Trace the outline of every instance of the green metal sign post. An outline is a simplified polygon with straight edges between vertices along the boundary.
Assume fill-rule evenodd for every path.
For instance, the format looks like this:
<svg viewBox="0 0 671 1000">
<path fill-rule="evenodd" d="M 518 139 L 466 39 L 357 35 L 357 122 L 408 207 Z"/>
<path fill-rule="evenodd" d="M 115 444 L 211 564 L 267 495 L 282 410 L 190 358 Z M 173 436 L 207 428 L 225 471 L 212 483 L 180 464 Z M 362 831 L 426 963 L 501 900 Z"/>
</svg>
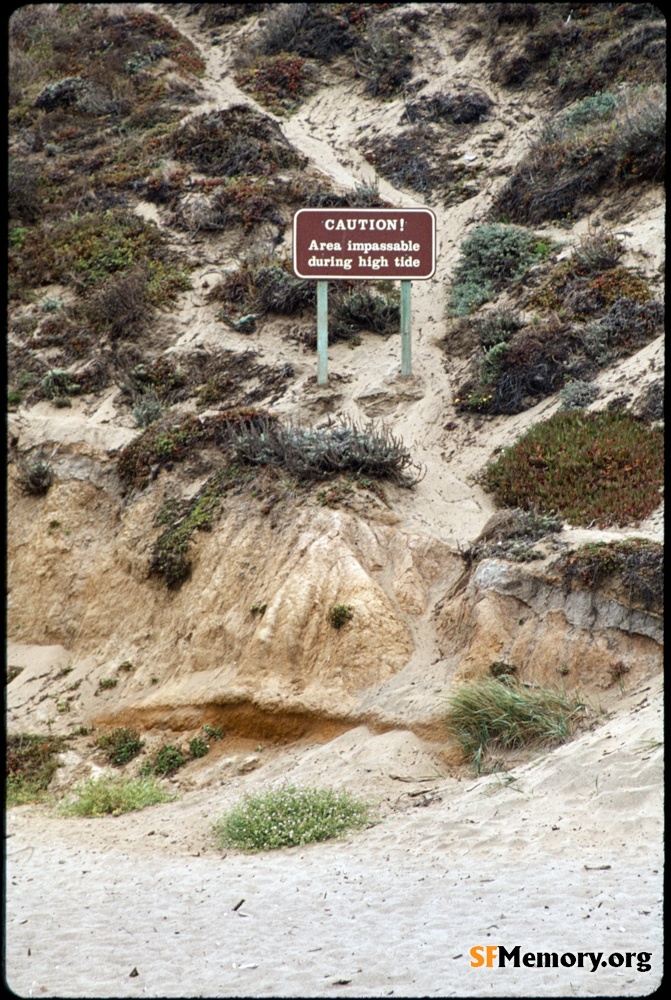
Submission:
<svg viewBox="0 0 671 1000">
<path fill-rule="evenodd" d="M 328 382 L 328 361 L 327 357 L 328 339 L 328 282 L 320 280 L 317 283 L 317 338 L 318 370 L 317 381 L 320 386 Z"/>
<path fill-rule="evenodd" d="M 411 343 L 411 281 L 407 280 L 400 281 L 401 291 L 401 305 L 400 314 L 401 336 L 401 375 L 406 376 L 410 376 L 412 372 Z"/>
</svg>

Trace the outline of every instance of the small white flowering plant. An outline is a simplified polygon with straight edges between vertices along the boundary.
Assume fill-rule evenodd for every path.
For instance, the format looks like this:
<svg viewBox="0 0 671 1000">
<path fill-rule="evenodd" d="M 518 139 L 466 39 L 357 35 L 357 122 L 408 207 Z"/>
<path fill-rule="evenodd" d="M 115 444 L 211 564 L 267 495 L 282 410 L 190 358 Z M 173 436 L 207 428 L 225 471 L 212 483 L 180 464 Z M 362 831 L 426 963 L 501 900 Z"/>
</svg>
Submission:
<svg viewBox="0 0 671 1000">
<path fill-rule="evenodd" d="M 246 795 L 240 803 L 212 826 L 218 847 L 235 847 L 247 851 L 260 851 L 300 845 L 336 837 L 350 829 L 358 828 L 371 822 L 372 806 L 347 792 L 326 788 L 299 787 L 286 784 L 260 793 Z"/>
</svg>

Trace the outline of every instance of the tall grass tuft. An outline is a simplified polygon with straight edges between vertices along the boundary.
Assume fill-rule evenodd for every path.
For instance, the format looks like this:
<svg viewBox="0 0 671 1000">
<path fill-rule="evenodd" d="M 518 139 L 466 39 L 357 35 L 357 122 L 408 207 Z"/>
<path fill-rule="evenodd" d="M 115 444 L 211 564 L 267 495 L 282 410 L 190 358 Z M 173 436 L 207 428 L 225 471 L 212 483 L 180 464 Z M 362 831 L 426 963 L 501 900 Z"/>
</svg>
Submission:
<svg viewBox="0 0 671 1000">
<path fill-rule="evenodd" d="M 150 777 L 142 777 L 135 779 L 103 776 L 99 778 L 87 780 L 74 787 L 75 798 L 63 804 L 60 811 L 65 816 L 100 817 L 106 815 L 119 815 L 123 813 L 138 810 L 157 803 L 173 801 L 176 796 L 162 787 Z"/>
<path fill-rule="evenodd" d="M 348 793 L 326 788 L 300 788 L 290 784 L 266 792 L 246 796 L 238 806 L 214 824 L 213 830 L 218 847 L 236 847 L 246 851 L 260 851 L 300 845 L 336 837 L 348 830 L 365 825 L 370 820 L 371 806 Z"/>
<path fill-rule="evenodd" d="M 445 720 L 448 735 L 455 739 L 470 761 L 474 761 L 479 771 L 485 750 L 493 745 L 506 749 L 534 745 L 557 745 L 568 740 L 577 721 L 578 713 L 584 706 L 578 697 L 565 695 L 561 692 L 540 687 L 528 688 L 514 681 L 486 678 L 456 689 L 451 698 Z"/>
</svg>

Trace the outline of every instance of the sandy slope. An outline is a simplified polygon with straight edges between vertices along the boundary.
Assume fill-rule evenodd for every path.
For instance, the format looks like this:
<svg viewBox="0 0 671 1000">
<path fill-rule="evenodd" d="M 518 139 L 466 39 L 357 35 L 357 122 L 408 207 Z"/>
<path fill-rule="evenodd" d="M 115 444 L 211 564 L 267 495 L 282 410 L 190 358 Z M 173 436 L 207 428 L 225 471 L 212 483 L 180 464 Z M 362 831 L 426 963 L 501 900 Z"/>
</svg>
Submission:
<svg viewBox="0 0 671 1000">
<path fill-rule="evenodd" d="M 542 996 L 643 995 L 656 988 L 662 973 L 661 679 L 650 677 L 621 701 L 621 712 L 575 742 L 502 775 L 460 780 L 446 777 L 442 764 L 408 731 L 374 734 L 361 726 L 323 744 L 305 740 L 288 751 L 269 751 L 253 773 L 231 778 L 222 758 L 203 762 L 186 774 L 193 787 L 177 802 L 109 820 L 63 820 L 38 807 L 15 808 L 8 817 L 7 974 L 9 986 L 22 996 Z M 467 226 L 484 211 L 493 193 L 491 189 L 439 216 L 439 267 L 434 281 L 413 283 L 413 379 L 399 380 L 400 354 L 397 342 L 370 338 L 356 351 L 341 343 L 328 350 L 330 370 L 349 377 L 332 396 L 335 410 L 357 417 L 383 416 L 429 470 L 421 488 L 394 503 L 405 528 L 457 546 L 475 538 L 492 511 L 491 501 L 469 478 L 492 454 L 558 405 L 553 398 L 512 419 L 497 418 L 475 433 L 461 423 L 450 431 L 450 392 L 460 377 L 458 362 L 442 375 L 444 288 Z M 215 851 L 209 835 L 210 822 L 245 790 L 285 778 L 302 783 L 337 785 L 364 791 L 380 803 L 381 824 L 337 842 L 253 857 Z M 381 109 L 342 84 L 320 91 L 281 127 L 293 143 L 342 185 L 371 180 L 372 169 L 353 147 L 360 126 L 387 127 L 398 121 L 400 101 Z M 652 952 L 650 971 L 631 968 L 471 969 L 468 950 L 487 944 L 532 951 Z M 76 405 L 55 424 L 45 405 L 17 418 L 24 439 L 82 441 L 95 450 L 117 447 L 134 433 L 117 423 L 109 400 L 87 418 Z M 205 283 L 222 262 L 216 258 L 201 272 L 175 317 L 175 349 L 212 339 L 214 308 L 204 302 Z M 175 23 L 204 46 L 208 67 L 200 111 L 243 100 L 230 75 L 222 75 L 227 48 L 208 46 L 194 23 L 175 10 Z M 657 268 L 663 256 L 663 205 L 653 197 L 629 227 L 630 262 Z M 514 163 L 535 128 L 536 112 L 522 97 L 498 93 L 498 115 L 518 122 L 492 156 L 502 168 Z M 663 361 L 661 341 L 599 377 L 606 399 L 657 374 Z M 315 373 L 315 360 L 288 345 L 279 329 L 267 329 L 251 343 L 266 360 L 290 360 L 303 380 Z M 443 53 L 440 72 L 426 65 L 436 91 L 450 79 L 477 79 L 480 67 L 466 59 L 457 65 Z M 645 525 L 619 532 L 564 532 L 573 541 L 638 533 L 661 538 L 660 512 Z M 290 415 L 307 405 L 302 382 L 274 408 Z M 380 192 L 398 207 L 422 203 L 380 181 Z M 251 338 L 227 332 L 226 347 L 247 348 Z M 561 238 L 576 241 L 589 223 L 585 220 Z M 421 638 L 429 663 L 433 632 Z"/>
<path fill-rule="evenodd" d="M 50 818 L 31 806 L 11 811 L 8 856 L 8 983 L 21 996 L 351 996 L 639 996 L 653 992 L 662 974 L 661 751 L 662 723 L 658 679 L 626 698 L 622 712 L 578 741 L 506 774 L 461 781 L 420 775 L 426 764 L 410 734 L 373 735 L 357 729 L 323 746 L 271 762 L 252 776 L 185 795 L 180 802 L 113 819 L 76 821 Z M 282 775 L 296 781 L 373 789 L 385 797 L 379 825 L 341 840 L 253 857 L 215 850 L 209 838 L 209 823 L 246 788 Z M 517 946 L 527 951 L 614 953 L 651 952 L 650 971 L 623 968 L 470 968 L 470 948 L 481 945 Z"/>
</svg>

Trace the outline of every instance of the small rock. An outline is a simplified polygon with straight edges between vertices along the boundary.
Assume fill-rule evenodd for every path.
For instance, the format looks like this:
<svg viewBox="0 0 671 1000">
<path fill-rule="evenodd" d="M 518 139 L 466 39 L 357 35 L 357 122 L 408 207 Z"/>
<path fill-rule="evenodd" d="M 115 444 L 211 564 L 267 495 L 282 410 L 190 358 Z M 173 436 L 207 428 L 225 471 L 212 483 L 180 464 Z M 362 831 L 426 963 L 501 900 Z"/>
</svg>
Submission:
<svg viewBox="0 0 671 1000">
<path fill-rule="evenodd" d="M 247 773 L 253 770 L 259 766 L 261 762 L 260 757 L 256 755 L 250 755 L 243 760 L 237 767 L 237 773 L 242 774 Z"/>
</svg>

